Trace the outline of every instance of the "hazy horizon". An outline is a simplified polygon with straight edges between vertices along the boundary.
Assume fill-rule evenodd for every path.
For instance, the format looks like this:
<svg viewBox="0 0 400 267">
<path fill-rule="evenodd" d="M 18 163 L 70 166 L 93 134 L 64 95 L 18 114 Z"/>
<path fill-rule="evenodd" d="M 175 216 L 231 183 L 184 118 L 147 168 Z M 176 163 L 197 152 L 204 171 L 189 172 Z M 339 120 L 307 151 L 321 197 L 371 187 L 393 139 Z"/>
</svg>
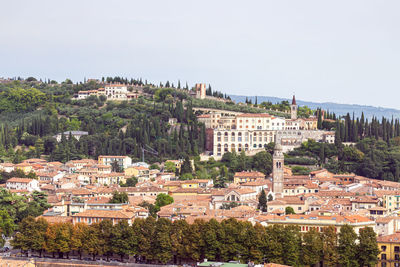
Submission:
<svg viewBox="0 0 400 267">
<path fill-rule="evenodd" d="M 254 1 L 247 3 L 236 1 L 132 1 L 25 1 L 3 3 L 3 13 L 0 19 L 1 30 L 0 47 L 0 77 L 31 76 L 44 79 L 83 81 L 84 78 L 100 78 L 104 76 L 141 77 L 156 84 L 167 81 L 193 84 L 202 81 L 227 94 L 269 96 L 289 98 L 294 92 L 299 99 L 307 101 L 366 105 L 400 109 L 397 99 L 400 97 L 400 77 L 397 72 L 400 68 L 399 35 L 400 18 L 397 13 L 400 7 L 399 1 L 336 1 L 331 3 L 318 1 Z"/>
</svg>

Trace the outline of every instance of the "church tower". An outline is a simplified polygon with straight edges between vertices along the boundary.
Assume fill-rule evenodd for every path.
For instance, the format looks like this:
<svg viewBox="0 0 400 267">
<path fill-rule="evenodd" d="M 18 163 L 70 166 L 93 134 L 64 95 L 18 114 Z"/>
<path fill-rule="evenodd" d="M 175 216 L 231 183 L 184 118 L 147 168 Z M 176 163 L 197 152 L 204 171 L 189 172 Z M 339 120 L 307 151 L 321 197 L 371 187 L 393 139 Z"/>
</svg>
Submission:
<svg viewBox="0 0 400 267">
<path fill-rule="evenodd" d="M 284 173 L 284 157 L 282 149 L 282 147 L 278 142 L 275 147 L 274 151 L 273 160 L 273 191 L 275 195 L 275 197 L 283 197 L 283 193 Z"/>
<path fill-rule="evenodd" d="M 293 120 L 297 120 L 297 111 L 298 107 L 296 103 L 295 95 L 293 95 L 293 97 L 291 107 L 291 119 Z"/>
</svg>

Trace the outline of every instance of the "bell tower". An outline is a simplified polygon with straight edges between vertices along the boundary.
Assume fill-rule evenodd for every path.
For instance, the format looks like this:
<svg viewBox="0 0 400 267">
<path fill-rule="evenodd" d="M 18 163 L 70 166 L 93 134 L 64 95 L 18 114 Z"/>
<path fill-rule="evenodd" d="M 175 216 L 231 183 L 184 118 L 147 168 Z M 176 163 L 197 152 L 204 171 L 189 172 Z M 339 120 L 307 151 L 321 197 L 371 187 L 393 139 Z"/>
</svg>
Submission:
<svg viewBox="0 0 400 267">
<path fill-rule="evenodd" d="M 296 103 L 295 95 L 293 95 L 291 107 L 291 119 L 293 120 L 297 120 L 297 113 L 298 107 Z"/>
<path fill-rule="evenodd" d="M 278 142 L 275 147 L 274 151 L 273 160 L 273 191 L 275 195 L 276 199 L 278 197 L 283 197 L 283 192 L 284 172 L 284 157 L 282 149 L 282 147 Z"/>
</svg>

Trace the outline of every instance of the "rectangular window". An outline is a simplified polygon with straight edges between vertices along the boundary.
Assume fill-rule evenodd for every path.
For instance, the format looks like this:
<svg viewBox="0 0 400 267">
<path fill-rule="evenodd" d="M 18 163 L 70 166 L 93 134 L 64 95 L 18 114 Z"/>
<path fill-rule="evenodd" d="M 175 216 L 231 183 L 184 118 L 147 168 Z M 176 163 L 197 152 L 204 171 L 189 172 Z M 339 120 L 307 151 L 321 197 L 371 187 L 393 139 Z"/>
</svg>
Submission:
<svg viewBox="0 0 400 267">
<path fill-rule="evenodd" d="M 400 247 L 399 246 L 395 246 L 394 249 L 395 252 L 400 252 Z"/>
<path fill-rule="evenodd" d="M 386 260 L 386 254 L 381 254 L 381 260 Z"/>
</svg>

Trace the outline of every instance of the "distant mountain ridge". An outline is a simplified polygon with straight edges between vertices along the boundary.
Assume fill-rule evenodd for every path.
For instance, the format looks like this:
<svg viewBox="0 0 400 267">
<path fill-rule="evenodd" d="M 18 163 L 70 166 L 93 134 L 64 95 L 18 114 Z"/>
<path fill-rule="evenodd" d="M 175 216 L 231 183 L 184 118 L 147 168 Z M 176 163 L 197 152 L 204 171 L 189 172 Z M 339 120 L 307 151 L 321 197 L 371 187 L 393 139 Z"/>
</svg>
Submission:
<svg viewBox="0 0 400 267">
<path fill-rule="evenodd" d="M 312 109 L 316 109 L 320 107 L 325 110 L 329 110 L 329 112 L 333 112 L 337 115 L 345 115 L 349 112 L 352 116 L 353 111 L 356 117 L 360 117 L 362 112 L 364 112 L 364 116 L 369 119 L 374 116 L 381 120 L 382 117 L 391 118 L 392 116 L 395 118 L 400 118 L 400 110 L 389 108 L 377 107 L 365 105 L 351 104 L 343 104 L 328 102 L 322 102 L 322 103 L 306 101 L 298 100 L 296 97 L 296 101 L 299 106 L 307 106 Z M 273 103 L 277 103 L 285 100 L 291 102 L 291 97 L 290 99 L 286 98 L 273 97 L 267 96 L 257 96 L 258 103 L 268 101 Z M 233 101 L 238 102 L 245 102 L 246 97 L 252 100 L 252 103 L 254 103 L 256 97 L 254 96 L 233 95 L 229 95 Z"/>
</svg>

